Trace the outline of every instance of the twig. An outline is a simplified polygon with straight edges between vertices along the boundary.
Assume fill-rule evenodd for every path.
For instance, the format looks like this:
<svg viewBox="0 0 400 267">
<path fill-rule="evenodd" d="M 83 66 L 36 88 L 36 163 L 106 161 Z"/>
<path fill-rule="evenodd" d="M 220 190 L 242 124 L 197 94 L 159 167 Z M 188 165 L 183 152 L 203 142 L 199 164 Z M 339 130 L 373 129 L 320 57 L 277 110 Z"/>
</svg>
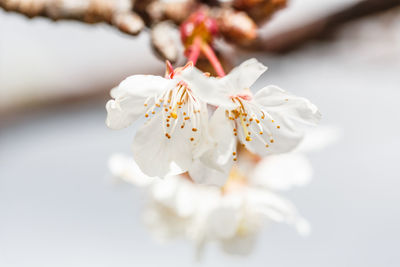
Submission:
<svg viewBox="0 0 400 267">
<path fill-rule="evenodd" d="M 259 39 L 247 48 L 260 51 L 261 50 L 276 53 L 285 53 L 293 50 L 297 48 L 308 41 L 320 38 L 328 35 L 347 23 L 367 16 L 373 15 L 400 6 L 400 0 L 365 0 L 360 2 L 338 12 L 300 27 L 291 30 L 274 36 L 267 39 Z"/>
</svg>

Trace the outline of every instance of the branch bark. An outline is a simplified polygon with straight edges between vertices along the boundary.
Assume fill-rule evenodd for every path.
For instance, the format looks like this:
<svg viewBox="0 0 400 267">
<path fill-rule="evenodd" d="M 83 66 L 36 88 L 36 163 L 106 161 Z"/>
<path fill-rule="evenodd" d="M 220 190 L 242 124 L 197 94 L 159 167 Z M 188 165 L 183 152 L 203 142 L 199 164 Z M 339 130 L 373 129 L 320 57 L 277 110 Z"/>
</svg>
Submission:
<svg viewBox="0 0 400 267">
<path fill-rule="evenodd" d="M 31 18 L 38 16 L 47 17 L 54 20 L 67 19 L 72 19 L 81 21 L 87 23 L 92 23 L 105 22 L 117 28 L 122 32 L 133 35 L 137 35 L 144 27 L 144 23 L 140 16 L 132 11 L 132 4 L 131 0 L 82 0 L 78 1 L 62 0 L 0 0 L 0 6 L 7 11 L 17 12 Z"/>
</svg>

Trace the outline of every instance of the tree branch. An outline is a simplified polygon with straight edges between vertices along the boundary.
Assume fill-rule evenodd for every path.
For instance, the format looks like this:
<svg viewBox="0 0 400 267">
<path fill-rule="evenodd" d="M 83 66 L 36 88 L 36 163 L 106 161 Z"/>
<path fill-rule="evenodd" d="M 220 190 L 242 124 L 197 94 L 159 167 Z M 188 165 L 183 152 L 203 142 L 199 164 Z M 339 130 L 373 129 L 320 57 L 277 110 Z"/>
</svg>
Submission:
<svg viewBox="0 0 400 267">
<path fill-rule="evenodd" d="M 72 19 L 82 21 L 86 23 L 93 23 L 104 22 L 109 24 L 128 34 L 136 35 L 143 29 L 144 25 L 143 20 L 137 14 L 132 11 L 132 4 L 131 0 L 82 0 L 78 1 L 62 0 L 0 0 L 0 6 L 7 11 L 11 11 L 20 13 L 30 18 L 38 16 L 47 17 L 54 20 L 67 19 Z"/>
<path fill-rule="evenodd" d="M 285 53 L 296 49 L 303 44 L 311 40 L 317 39 L 328 35 L 347 23 L 367 16 L 373 15 L 400 6 L 400 0 L 365 0 L 340 11 L 318 20 L 283 33 L 274 36 L 267 39 L 259 39 L 247 48 L 259 51 L 266 51 L 276 53 Z"/>
</svg>

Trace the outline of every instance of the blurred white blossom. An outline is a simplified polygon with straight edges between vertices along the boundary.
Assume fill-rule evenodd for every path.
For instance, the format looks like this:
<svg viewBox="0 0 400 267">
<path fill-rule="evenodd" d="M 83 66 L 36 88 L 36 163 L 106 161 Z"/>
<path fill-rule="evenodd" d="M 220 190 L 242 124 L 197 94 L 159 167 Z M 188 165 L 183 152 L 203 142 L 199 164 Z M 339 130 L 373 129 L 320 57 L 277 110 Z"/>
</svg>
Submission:
<svg viewBox="0 0 400 267">
<path fill-rule="evenodd" d="M 193 242 L 200 254 L 206 244 L 212 242 L 218 242 L 224 251 L 235 254 L 246 254 L 250 253 L 263 226 L 269 223 L 285 223 L 293 226 L 300 235 L 307 235 L 310 230 L 309 224 L 301 217 L 293 204 L 281 196 L 277 192 L 281 190 L 287 190 L 294 186 L 304 186 L 311 180 L 312 172 L 312 166 L 300 149 L 294 153 L 269 156 L 262 158 L 245 150 L 241 150 L 238 163 L 233 166 L 227 182 L 222 188 L 193 183 L 189 175 L 185 174 L 168 176 L 164 179 L 148 177 L 141 172 L 132 158 L 118 154 L 112 156 L 109 163 L 110 169 L 113 175 L 144 189 L 148 195 L 149 201 L 144 212 L 144 222 L 159 241 L 179 237 L 185 238 Z M 314 149 L 324 146 L 333 141 L 332 135 L 336 135 L 333 130 L 328 129 L 310 134 L 314 140 L 319 140 Z M 328 136 L 325 142 L 323 136 Z M 304 143 L 309 142 L 306 137 Z"/>
</svg>

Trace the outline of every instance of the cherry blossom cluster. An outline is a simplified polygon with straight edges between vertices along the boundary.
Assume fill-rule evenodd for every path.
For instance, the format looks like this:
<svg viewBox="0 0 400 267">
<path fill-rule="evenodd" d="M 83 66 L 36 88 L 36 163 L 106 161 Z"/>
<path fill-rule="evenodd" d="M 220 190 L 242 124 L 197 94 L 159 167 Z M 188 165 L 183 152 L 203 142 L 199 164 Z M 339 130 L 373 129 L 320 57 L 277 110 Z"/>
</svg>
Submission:
<svg viewBox="0 0 400 267">
<path fill-rule="evenodd" d="M 241 64 L 224 77 L 211 77 L 198 69 L 190 62 L 183 67 L 174 69 L 168 64 L 165 77 L 149 75 L 132 75 L 111 91 L 113 99 L 109 100 L 106 106 L 108 113 L 106 124 L 113 129 L 125 128 L 144 117 L 145 121 L 136 132 L 132 146 L 134 159 L 142 172 L 151 177 L 159 177 L 188 172 L 193 181 L 224 186 L 233 163 L 237 160 L 237 148 L 238 144 L 261 156 L 289 151 L 296 147 L 303 137 L 304 126 L 317 124 L 321 116 L 316 106 L 306 99 L 291 94 L 275 86 L 265 86 L 254 95 L 250 89 L 256 80 L 268 69 L 255 59 L 250 59 Z"/>
</svg>

